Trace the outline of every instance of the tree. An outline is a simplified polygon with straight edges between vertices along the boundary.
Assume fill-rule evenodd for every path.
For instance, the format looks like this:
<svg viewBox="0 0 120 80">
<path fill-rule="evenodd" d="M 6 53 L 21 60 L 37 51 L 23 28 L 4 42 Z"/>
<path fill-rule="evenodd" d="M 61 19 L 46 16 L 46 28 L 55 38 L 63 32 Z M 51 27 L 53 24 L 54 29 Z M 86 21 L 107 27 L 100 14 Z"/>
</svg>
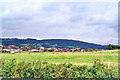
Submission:
<svg viewBox="0 0 120 80">
<path fill-rule="evenodd" d="M 35 48 L 35 46 L 31 44 L 29 44 L 28 47 Z"/>
<path fill-rule="evenodd" d="M 67 48 L 72 49 L 76 48 L 73 46 L 67 46 Z"/>
<path fill-rule="evenodd" d="M 50 52 L 53 52 L 55 50 L 52 48 L 47 50 Z"/>
<path fill-rule="evenodd" d="M 118 45 L 109 44 L 109 45 L 105 48 L 110 50 L 115 49 L 120 49 L 120 46 Z"/>
</svg>

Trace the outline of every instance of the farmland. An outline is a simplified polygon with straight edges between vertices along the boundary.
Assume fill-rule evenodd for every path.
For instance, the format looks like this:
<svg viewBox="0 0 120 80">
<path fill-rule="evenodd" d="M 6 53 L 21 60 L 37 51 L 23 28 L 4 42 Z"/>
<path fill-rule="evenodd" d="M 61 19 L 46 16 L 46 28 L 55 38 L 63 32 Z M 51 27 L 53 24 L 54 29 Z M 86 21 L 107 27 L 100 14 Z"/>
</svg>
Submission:
<svg viewBox="0 0 120 80">
<path fill-rule="evenodd" d="M 12 53 L 14 54 L 10 53 L 5 53 L 1 54 L 2 61 L 3 60 L 8 60 L 14 58 L 18 61 L 24 61 L 28 62 L 27 61 L 29 62 L 37 60 L 44 62 L 45 60 L 45 62 L 54 63 L 59 63 L 57 64 L 62 63 L 68 62 L 79 65 L 84 64 L 89 64 L 89 65 L 93 63 L 93 61 L 97 58 L 99 58 L 105 62 L 103 63 L 107 63 L 117 65 L 118 61 L 118 50 L 110 50 L 108 51 L 92 52 L 47 52 L 31 53 Z"/>
<path fill-rule="evenodd" d="M 58 65 L 66 63 L 70 63 L 75 66 L 77 65 L 78 66 L 82 66 L 84 65 L 89 66 L 89 67 L 94 65 L 93 62 L 98 58 L 100 59 L 102 63 L 109 65 L 112 65 L 117 73 L 118 67 L 118 50 L 105 50 L 107 51 L 91 52 L 45 52 L 29 53 L 6 53 L 0 54 L 1 56 L 2 62 L 7 62 L 8 60 L 15 59 L 17 63 L 23 62 L 28 63 L 41 62 L 45 62 L 50 64 L 54 64 Z M 26 77 L 29 78 L 31 77 Z M 59 78 L 58 76 L 57 78 Z"/>
</svg>

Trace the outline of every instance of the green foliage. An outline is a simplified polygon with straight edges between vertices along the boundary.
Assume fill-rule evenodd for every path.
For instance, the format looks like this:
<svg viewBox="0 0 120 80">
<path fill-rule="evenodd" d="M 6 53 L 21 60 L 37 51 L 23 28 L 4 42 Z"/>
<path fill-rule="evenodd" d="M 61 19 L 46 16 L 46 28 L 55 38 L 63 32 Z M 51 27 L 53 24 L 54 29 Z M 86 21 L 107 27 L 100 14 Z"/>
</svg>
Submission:
<svg viewBox="0 0 120 80">
<path fill-rule="evenodd" d="M 46 51 L 52 52 L 55 50 L 52 48 L 50 49 L 49 49 Z"/>
<path fill-rule="evenodd" d="M 110 44 L 105 48 L 110 50 L 115 49 L 120 49 L 120 46 L 118 45 L 114 45 Z"/>
<path fill-rule="evenodd" d="M 66 48 L 68 48 L 73 49 L 77 47 L 73 46 L 66 46 Z"/>
<path fill-rule="evenodd" d="M 37 78 L 46 79 L 57 78 L 61 79 L 70 78 L 116 78 L 115 75 L 117 74 L 114 74 L 112 66 L 104 65 L 106 64 L 101 63 L 100 59 L 96 59 L 93 66 L 89 67 L 85 65 L 82 66 L 78 65 L 74 65 L 70 63 L 58 64 L 51 64 L 47 62 L 33 61 L 35 62 L 28 62 L 22 61 L 24 62 L 19 62 L 14 59 L 10 59 L 12 60 L 4 61 L 0 64 L 2 64 L 2 77 L 5 78 Z"/>
<path fill-rule="evenodd" d="M 27 61 L 31 62 L 37 60 L 39 60 L 43 62 L 45 61 L 51 63 L 59 63 L 57 64 L 61 63 L 65 63 L 68 62 L 79 65 L 80 64 L 85 64 L 89 66 L 92 65 L 93 62 L 96 57 L 98 57 L 102 59 L 106 64 L 108 61 L 112 64 L 115 64 L 116 67 L 118 64 L 117 65 L 118 61 L 118 50 L 114 50 L 95 52 L 47 52 L 47 49 L 45 50 L 46 52 L 29 53 L 21 53 L 23 52 L 19 53 L 14 53 L 16 54 L 8 53 L 2 53 L 1 57 L 3 58 L 1 59 L 8 60 L 14 58 L 18 61 Z"/>
<path fill-rule="evenodd" d="M 28 47 L 34 48 L 36 47 L 32 44 L 29 44 Z"/>
</svg>

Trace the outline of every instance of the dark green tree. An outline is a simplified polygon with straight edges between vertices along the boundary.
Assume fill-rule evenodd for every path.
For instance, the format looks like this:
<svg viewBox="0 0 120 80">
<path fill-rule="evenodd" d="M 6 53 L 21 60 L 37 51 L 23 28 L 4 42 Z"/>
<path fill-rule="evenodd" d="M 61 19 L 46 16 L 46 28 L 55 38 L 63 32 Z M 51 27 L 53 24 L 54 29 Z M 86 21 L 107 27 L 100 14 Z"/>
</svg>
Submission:
<svg viewBox="0 0 120 80">
<path fill-rule="evenodd" d="M 120 49 L 120 46 L 118 45 L 109 44 L 106 48 L 106 49 L 111 50 L 116 49 Z"/>
</svg>

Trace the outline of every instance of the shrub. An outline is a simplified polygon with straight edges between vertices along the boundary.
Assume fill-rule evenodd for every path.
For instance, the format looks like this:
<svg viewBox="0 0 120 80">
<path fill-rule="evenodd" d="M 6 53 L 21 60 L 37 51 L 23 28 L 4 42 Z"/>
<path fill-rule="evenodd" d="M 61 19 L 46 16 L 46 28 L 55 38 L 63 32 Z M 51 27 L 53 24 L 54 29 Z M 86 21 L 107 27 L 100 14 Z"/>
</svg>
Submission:
<svg viewBox="0 0 120 80">
<path fill-rule="evenodd" d="M 98 78 L 115 78 L 115 75 L 113 71 L 113 67 L 111 66 L 106 65 L 102 63 L 100 59 L 96 59 L 93 66 L 89 67 L 85 65 L 82 66 L 78 65 L 74 65 L 70 63 L 58 64 L 49 64 L 51 63 L 37 61 L 33 62 L 28 62 L 22 61 L 24 62 L 18 62 L 14 59 L 10 59 L 12 60 L 4 61 L 0 64 L 2 64 L 2 74 L 1 74 L 3 78 L 35 78 L 48 79 L 57 78 L 61 79 L 72 78 L 95 78 L 93 79 Z"/>
</svg>

